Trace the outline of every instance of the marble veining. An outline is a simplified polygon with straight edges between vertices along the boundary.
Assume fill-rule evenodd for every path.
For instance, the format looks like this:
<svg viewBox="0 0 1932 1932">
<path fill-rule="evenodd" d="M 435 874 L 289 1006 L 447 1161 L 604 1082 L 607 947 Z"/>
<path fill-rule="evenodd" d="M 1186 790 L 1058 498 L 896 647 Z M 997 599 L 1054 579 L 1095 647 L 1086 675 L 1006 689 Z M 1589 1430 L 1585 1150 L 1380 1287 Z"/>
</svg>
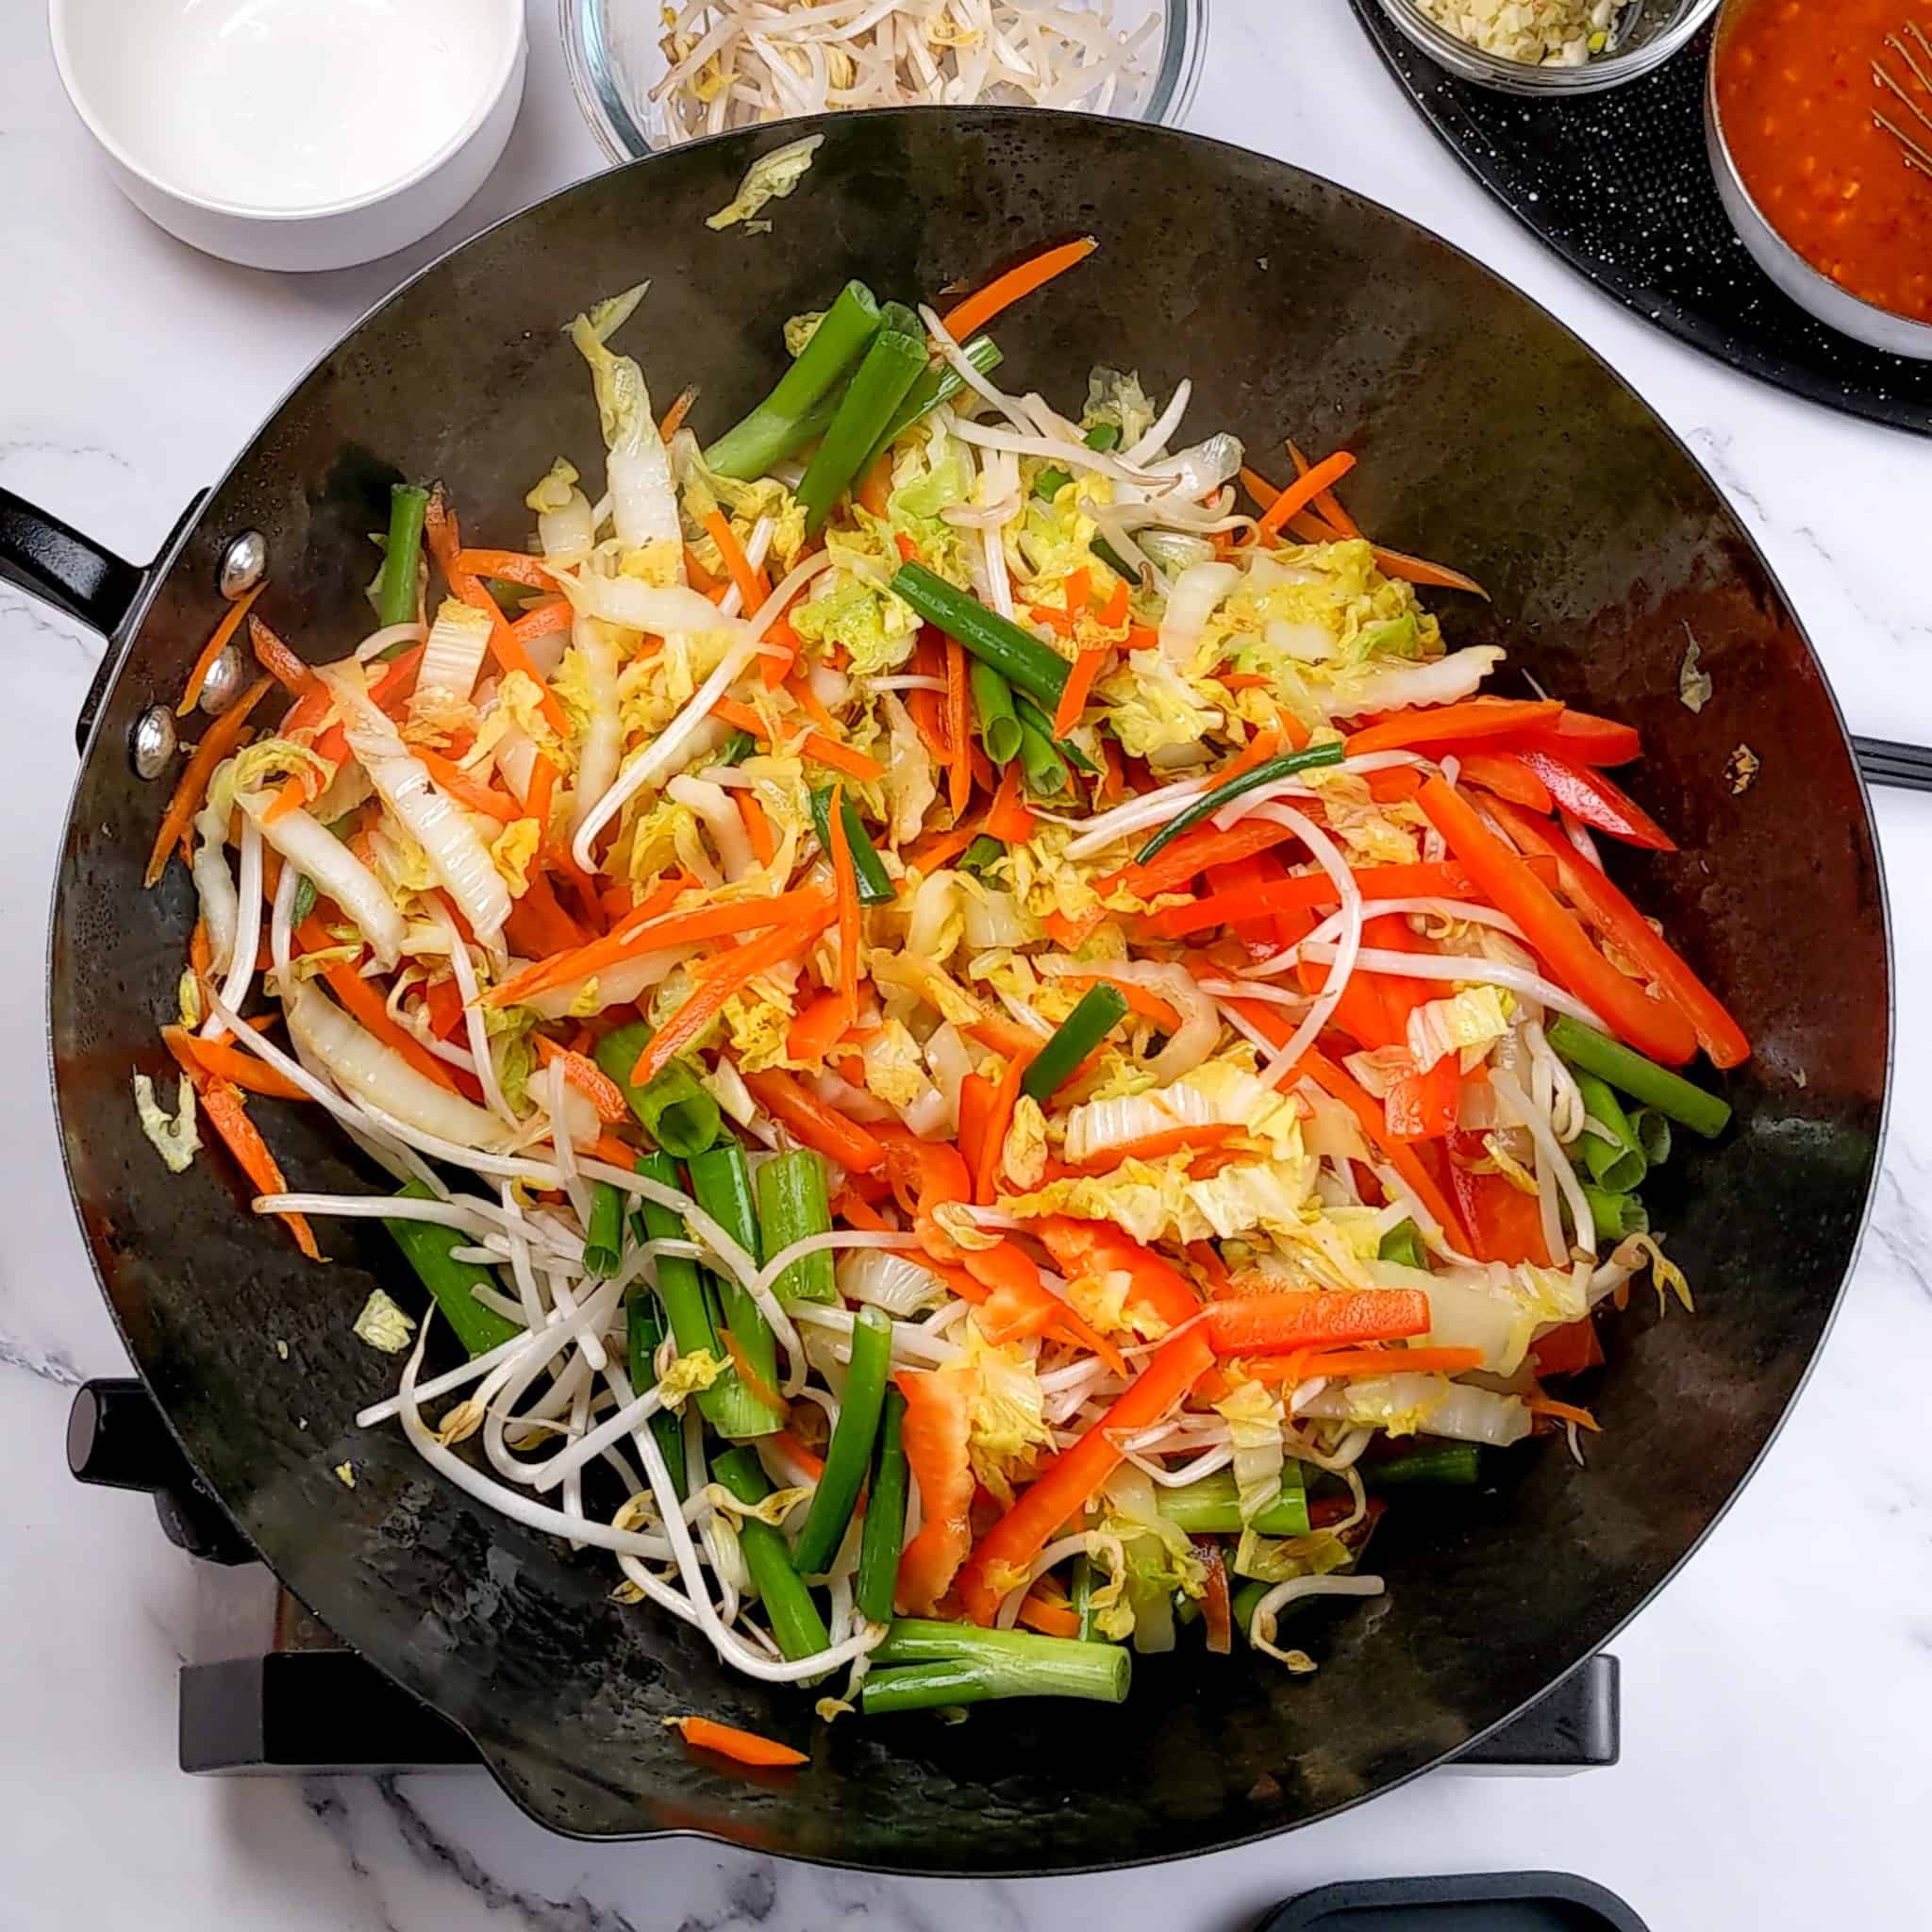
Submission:
<svg viewBox="0 0 1932 1932">
<path fill-rule="evenodd" d="M 72 1386 L 125 1365 L 69 1216 L 44 1075 L 42 944 L 78 709 L 101 642 L 9 591 L 0 591 L 8 702 L 0 710 L 0 767 L 21 809 L 0 852 L 1 1155 L 12 1209 L 0 1226 L 0 1428 L 12 1460 L 0 1517 L 0 1932 L 52 1932 L 76 1917 L 188 1932 L 209 1920 L 297 1932 L 1039 1932 L 1074 1923 L 1123 1932 L 1237 1932 L 1280 1897 L 1344 1877 L 1541 1866 L 1582 1872 L 1624 1893 L 1657 1932 L 1923 1925 L 1924 1770 L 1932 1712 L 1932 1497 L 1923 1424 L 1932 1349 L 1932 1032 L 1915 997 L 1932 972 L 1932 800 L 1888 793 L 1877 800 L 1898 951 L 1897 1100 L 1871 1234 L 1819 1371 L 1762 1471 L 1696 1559 L 1615 1644 L 1624 1666 L 1624 1762 L 1570 1781 L 1431 1776 L 1294 1838 L 1150 1871 L 1041 1882 L 925 1883 L 808 1869 L 691 1840 L 586 1847 L 538 1831 L 481 1776 L 196 1783 L 175 1770 L 175 1666 L 190 1650 L 201 1583 L 138 1497 L 77 1490 L 65 1476 L 61 1434 Z M 503 167 L 447 232 L 391 262 L 334 276 L 277 278 L 205 260 L 150 227 L 117 196 L 59 98 L 38 8 L 0 16 L 0 151 L 29 192 L 0 199 L 8 296 L 0 320 L 0 479 L 132 558 L 151 555 L 192 491 L 208 483 L 295 375 L 394 279 L 462 234 L 598 164 L 564 85 L 551 0 L 529 0 L 532 61 L 526 109 Z M 1932 610 L 1922 591 L 1928 465 L 1922 441 L 1782 398 L 1648 329 L 1534 245 L 1457 169 L 1390 84 L 1341 0 L 1220 0 L 1192 127 L 1324 171 L 1436 228 L 1524 287 L 1591 341 L 1674 425 L 1738 506 L 1806 617 L 1855 729 L 1932 742 Z"/>
</svg>

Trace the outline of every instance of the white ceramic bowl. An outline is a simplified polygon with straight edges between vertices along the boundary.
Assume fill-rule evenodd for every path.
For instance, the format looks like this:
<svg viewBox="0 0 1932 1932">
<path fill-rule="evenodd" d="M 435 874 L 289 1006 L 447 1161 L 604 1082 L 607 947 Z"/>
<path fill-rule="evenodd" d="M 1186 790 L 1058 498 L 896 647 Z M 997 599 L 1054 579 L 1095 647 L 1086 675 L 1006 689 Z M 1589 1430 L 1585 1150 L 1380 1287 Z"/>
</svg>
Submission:
<svg viewBox="0 0 1932 1932">
<path fill-rule="evenodd" d="M 277 270 L 318 271 L 365 262 L 410 244 L 455 214 L 477 191 L 505 148 L 522 99 L 526 56 L 524 0 L 50 0 L 50 32 L 57 67 L 75 112 L 100 147 L 119 188 L 149 217 L 187 243 L 231 261 Z"/>
</svg>

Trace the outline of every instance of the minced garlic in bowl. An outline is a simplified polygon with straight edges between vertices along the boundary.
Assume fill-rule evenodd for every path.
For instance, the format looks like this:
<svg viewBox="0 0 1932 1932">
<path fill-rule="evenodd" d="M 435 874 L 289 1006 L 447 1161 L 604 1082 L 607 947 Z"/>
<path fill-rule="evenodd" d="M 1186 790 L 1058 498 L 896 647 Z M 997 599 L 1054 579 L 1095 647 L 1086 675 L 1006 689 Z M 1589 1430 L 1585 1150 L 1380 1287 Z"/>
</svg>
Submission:
<svg viewBox="0 0 1932 1932">
<path fill-rule="evenodd" d="M 1572 67 L 1583 65 L 1607 44 L 1610 26 L 1617 10 L 1616 0 L 1414 0 L 1418 9 L 1466 43 L 1499 58 L 1531 65 Z"/>
</svg>

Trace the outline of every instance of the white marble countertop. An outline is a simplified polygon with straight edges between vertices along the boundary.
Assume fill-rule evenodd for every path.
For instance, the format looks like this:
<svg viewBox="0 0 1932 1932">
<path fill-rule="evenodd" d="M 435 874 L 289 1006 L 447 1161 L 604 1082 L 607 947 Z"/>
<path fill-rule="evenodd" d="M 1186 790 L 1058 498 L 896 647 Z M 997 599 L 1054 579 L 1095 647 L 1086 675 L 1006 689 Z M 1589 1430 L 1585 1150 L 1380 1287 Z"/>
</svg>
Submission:
<svg viewBox="0 0 1932 1932">
<path fill-rule="evenodd" d="M 1541 1867 L 1577 1871 L 1620 1890 L 1657 1931 L 1922 1924 L 1926 1740 L 1932 1733 L 1932 1491 L 1924 1423 L 1932 1348 L 1932 1212 L 1918 1196 L 1932 1172 L 1932 1031 L 1914 996 L 1932 975 L 1932 911 L 1910 885 L 1932 869 L 1932 799 L 1879 797 L 1902 990 L 1891 1141 L 1874 1226 L 1821 1367 L 1763 1471 L 1687 1571 L 1616 1644 L 1625 1675 L 1622 1764 L 1567 1781 L 1432 1776 L 1330 1824 L 1246 1851 L 1113 1877 L 964 1887 L 827 1874 L 693 1841 L 594 1849 L 544 1837 L 480 1778 L 202 1783 L 175 1769 L 175 1668 L 192 1616 L 192 1565 L 163 1542 L 143 1502 L 69 1482 L 60 1446 L 71 1385 L 124 1367 L 67 1208 L 45 1082 L 41 942 L 72 759 L 72 724 L 100 645 L 10 592 L 0 593 L 10 702 L 0 709 L 0 770 L 42 804 L 0 849 L 0 909 L 15 941 L 0 952 L 0 1089 L 10 1094 L 0 1144 L 16 1208 L 0 1226 L 0 1432 L 20 1459 L 0 1509 L 0 1926 L 36 1932 L 85 1916 L 169 1932 L 208 1921 L 304 1932 L 446 1932 L 489 1924 L 576 1932 L 826 1928 L 859 1922 L 898 1932 L 1104 1923 L 1121 1932 L 1234 1932 L 1274 1899 L 1345 1876 Z M 0 8 L 0 481 L 135 558 L 150 556 L 191 492 L 214 477 L 296 374 L 370 302 L 435 248 L 593 168 L 599 159 L 568 94 L 549 0 L 532 0 L 529 97 L 508 156 L 476 202 L 433 244 L 359 272 L 280 279 L 200 258 L 151 227 L 117 195 L 59 96 L 37 5 Z M 1920 586 L 1932 444 L 1840 417 L 1761 388 L 1640 325 L 1536 247 L 1448 160 L 1391 85 L 1341 0 L 1220 0 L 1191 127 L 1302 163 L 1388 202 L 1460 243 L 1548 305 L 1625 373 L 1709 467 L 1766 549 L 1807 623 L 1854 727 L 1875 735 L 1932 739 L 1932 609 Z"/>
</svg>

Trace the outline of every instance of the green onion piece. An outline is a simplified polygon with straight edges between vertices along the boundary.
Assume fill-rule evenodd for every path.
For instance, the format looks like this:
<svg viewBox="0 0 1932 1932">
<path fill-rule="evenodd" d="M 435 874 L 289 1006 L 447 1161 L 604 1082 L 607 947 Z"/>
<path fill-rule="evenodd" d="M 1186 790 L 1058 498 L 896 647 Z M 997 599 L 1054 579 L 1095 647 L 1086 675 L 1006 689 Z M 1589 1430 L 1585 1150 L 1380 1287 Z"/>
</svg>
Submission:
<svg viewBox="0 0 1932 1932">
<path fill-rule="evenodd" d="M 1140 573 L 1126 562 L 1104 537 L 1095 537 L 1090 543 L 1090 552 L 1130 585 L 1137 585 L 1141 582 Z"/>
<path fill-rule="evenodd" d="M 728 767 L 740 764 L 757 750 L 758 741 L 751 733 L 740 728 L 735 729 L 720 750 L 711 756 L 710 764 Z"/>
<path fill-rule="evenodd" d="M 1131 1677 L 1131 1656 L 1124 1647 L 930 1620 L 900 1619 L 891 1625 L 886 1639 L 873 1654 L 874 1667 L 863 1690 L 863 1707 L 869 1715 L 950 1707 L 1012 1697 L 1057 1696 L 1116 1704 L 1125 1700 Z"/>
<path fill-rule="evenodd" d="M 1629 1116 L 1630 1124 L 1649 1167 L 1660 1167 L 1670 1159 L 1673 1143 L 1672 1126 L 1668 1117 L 1655 1108 L 1640 1108 Z"/>
<path fill-rule="evenodd" d="M 832 1225 L 824 1162 L 817 1151 L 802 1148 L 775 1155 L 762 1163 L 756 1177 L 761 1252 L 769 1258 L 806 1237 L 830 1233 Z M 833 1254 L 822 1249 L 788 1264 L 774 1282 L 774 1291 L 782 1304 L 799 1301 L 836 1305 L 840 1298 L 835 1280 Z"/>
<path fill-rule="evenodd" d="M 996 766 L 1005 766 L 1021 751 L 1021 729 L 1012 692 L 1005 678 L 991 665 L 975 658 L 970 663 L 970 682 L 974 712 L 981 739 L 989 757 Z"/>
<path fill-rule="evenodd" d="M 1627 1194 L 1641 1185 L 1648 1166 L 1639 1141 L 1620 1101 L 1606 1083 L 1590 1073 L 1579 1071 L 1574 1076 L 1589 1117 L 1610 1131 L 1611 1140 L 1601 1139 L 1587 1128 L 1575 1144 L 1591 1178 L 1603 1191 Z"/>
<path fill-rule="evenodd" d="M 297 928 L 305 922 L 312 911 L 318 897 L 317 890 L 312 879 L 306 874 L 298 878 L 294 897 L 291 915 L 291 924 Z"/>
<path fill-rule="evenodd" d="M 1176 1591 L 1174 1594 L 1172 1605 L 1172 1614 L 1176 1626 L 1186 1627 L 1200 1620 L 1203 1613 L 1199 1604 L 1184 1592 Z"/>
<path fill-rule="evenodd" d="M 729 1361 L 718 1335 L 702 1273 L 689 1257 L 660 1255 L 656 1259 L 657 1288 L 680 1356 L 702 1352 L 720 1361 Z M 728 1372 L 695 1397 L 702 1416 L 723 1434 L 753 1434 L 768 1411 Z M 689 1240 L 689 1228 L 675 1210 L 644 1198 L 639 1208 L 647 1240 Z M 640 1174 L 672 1188 L 683 1187 L 675 1163 L 668 1154 L 659 1152 L 640 1157 L 635 1165 Z"/>
<path fill-rule="evenodd" d="M 782 1533 L 775 1526 L 747 1518 L 735 1525 L 746 1568 L 762 1603 L 773 1636 L 786 1659 L 794 1659 L 829 1647 L 828 1632 L 809 1591 L 798 1574 Z M 753 1451 L 741 1445 L 711 1458 L 711 1474 L 721 1485 L 741 1503 L 756 1506 L 771 1493 L 772 1487 Z"/>
<path fill-rule="evenodd" d="M 1728 1104 L 1593 1029 L 1563 1014 L 1551 1021 L 1546 1033 L 1550 1045 L 1570 1064 L 1598 1076 L 1614 1088 L 1705 1137 L 1715 1138 L 1728 1125 L 1732 1111 Z"/>
<path fill-rule="evenodd" d="M 891 590 L 920 615 L 1003 675 L 1011 686 L 1026 692 L 1050 711 L 1058 705 L 1069 670 L 1068 661 L 1024 630 L 916 562 L 902 563 L 891 580 Z"/>
<path fill-rule="evenodd" d="M 851 1357 L 841 1403 L 821 1474 L 803 1528 L 793 1548 L 793 1566 L 804 1575 L 821 1574 L 831 1566 L 846 1531 L 872 1457 L 891 1370 L 891 1320 L 880 1308 L 867 1305 L 858 1309 L 851 1335 Z"/>
<path fill-rule="evenodd" d="M 610 1183 L 597 1182 L 593 1184 L 591 1214 L 584 1248 L 584 1262 L 587 1274 L 605 1280 L 615 1274 L 621 1265 L 625 1233 L 625 1194 Z"/>
<path fill-rule="evenodd" d="M 886 429 L 867 456 L 860 474 L 914 424 L 966 387 L 964 378 L 948 363 L 926 368 L 905 395 Z M 991 338 L 977 335 L 961 347 L 966 359 L 980 375 L 987 375 L 1002 361 L 1002 354 Z"/>
<path fill-rule="evenodd" d="M 1021 1079 L 1021 1091 L 1042 1106 L 1129 1010 L 1126 999 L 1117 987 L 1103 980 L 1090 988 L 1030 1063 Z"/>
<path fill-rule="evenodd" d="M 1091 1602 L 1094 1591 L 1093 1566 L 1091 1558 L 1084 1552 L 1074 1557 L 1070 1566 L 1068 1587 L 1070 1605 L 1079 1621 L 1079 1638 L 1085 1641 L 1097 1641 Z"/>
<path fill-rule="evenodd" d="M 1477 1443 L 1446 1441 L 1419 1446 L 1382 1461 L 1357 1465 L 1367 1486 L 1372 1489 L 1407 1485 L 1470 1487 L 1479 1482 L 1481 1474 L 1481 1452 Z"/>
<path fill-rule="evenodd" d="M 714 1144 L 720 1135 L 722 1116 L 716 1101 L 689 1062 L 674 1058 L 641 1088 L 630 1083 L 629 1073 L 648 1043 L 652 1030 L 644 1022 L 634 1022 L 601 1036 L 593 1050 L 596 1064 L 621 1090 L 641 1124 L 662 1150 L 676 1158 L 689 1158 Z"/>
<path fill-rule="evenodd" d="M 1630 1234 L 1647 1232 L 1649 1225 L 1647 1213 L 1640 1198 L 1633 1194 L 1612 1192 L 1585 1183 L 1582 1191 L 1590 1208 L 1596 1237 L 1600 1241 L 1614 1242 Z"/>
<path fill-rule="evenodd" d="M 976 876 L 983 876 L 992 865 L 1004 857 L 1006 848 L 996 840 L 983 834 L 975 838 L 957 861 L 957 868 Z"/>
<path fill-rule="evenodd" d="M 1427 1269 L 1427 1257 L 1415 1224 L 1406 1219 L 1388 1231 L 1378 1244 L 1377 1258 L 1419 1270 Z"/>
<path fill-rule="evenodd" d="M 1088 448 L 1103 453 L 1110 452 L 1119 446 L 1121 433 L 1118 425 L 1110 423 L 1101 423 L 1095 425 L 1085 433 L 1083 440 Z"/>
<path fill-rule="evenodd" d="M 784 1426 L 784 1415 L 761 1391 L 775 1393 L 778 1382 L 775 1340 L 761 1309 L 735 1276 L 709 1276 L 724 1329 L 734 1344 L 742 1368 L 733 1382 L 746 1402 L 731 1426 L 718 1424 L 721 1434 L 741 1438 L 773 1434 Z M 751 1177 L 741 1143 L 733 1138 L 691 1158 L 687 1163 L 692 1197 L 756 1261 L 761 1258 Z"/>
<path fill-rule="evenodd" d="M 662 1310 L 644 1283 L 639 1280 L 625 1290 L 626 1333 L 626 1361 L 633 1389 L 641 1392 L 656 1380 L 655 1357 L 667 1333 Z M 689 1491 L 682 1422 L 676 1413 L 660 1408 L 650 1417 L 647 1424 L 664 1458 L 679 1501 L 686 1500 Z"/>
<path fill-rule="evenodd" d="M 377 627 L 411 623 L 417 620 L 419 598 L 418 565 L 429 491 L 418 486 L 398 484 L 391 487 L 390 522 L 376 596 Z M 408 647 L 400 643 L 383 655 L 389 656 Z"/>
<path fill-rule="evenodd" d="M 1233 1592 L 1230 1605 L 1231 1622 L 1243 1639 L 1252 1641 L 1252 1624 L 1256 1611 L 1273 1585 L 1260 1581 L 1249 1581 Z"/>
<path fill-rule="evenodd" d="M 762 476 L 775 464 L 803 447 L 812 432 L 808 415 L 860 358 L 881 324 L 877 303 L 864 285 L 852 280 L 841 291 L 797 358 L 788 367 L 765 400 L 704 452 L 705 464 L 714 473 L 744 481 Z"/>
<path fill-rule="evenodd" d="M 908 1464 L 901 1442 L 905 1399 L 895 1387 L 886 1388 L 876 1457 L 872 1474 L 863 1525 L 855 1599 L 859 1613 L 870 1623 L 888 1623 L 892 1617 L 896 1576 L 903 1546 L 909 1477 Z"/>
<path fill-rule="evenodd" d="M 1060 797 L 1070 790 L 1071 782 L 1067 765 L 1049 737 L 1022 720 L 1020 756 L 1024 774 L 1024 788 L 1030 796 L 1048 799 Z"/>
<path fill-rule="evenodd" d="M 1232 1472 L 1224 1469 L 1178 1487 L 1157 1489 L 1157 1503 L 1161 1515 L 1190 1535 L 1238 1534 L 1241 1528 L 1238 1487 Z M 1280 1493 L 1253 1519 L 1257 1532 L 1270 1537 L 1307 1535 L 1309 1527 L 1304 1469 L 1292 1457 L 1284 1462 Z"/>
<path fill-rule="evenodd" d="M 815 534 L 859 472 L 859 468 L 913 383 L 924 370 L 926 352 L 923 336 L 881 328 L 872 341 L 794 494 L 806 509 L 807 532 Z"/>
<path fill-rule="evenodd" d="M 477 1357 L 525 1333 L 523 1328 L 475 1298 L 472 1291 L 477 1286 L 498 1289 L 498 1278 L 490 1268 L 452 1258 L 454 1248 L 470 1244 L 470 1238 L 459 1230 L 432 1223 L 401 1219 L 383 1222 L 470 1357 Z M 432 1191 L 422 1181 L 412 1181 L 399 1191 L 399 1198 L 417 1200 L 434 1199 Z"/>
<path fill-rule="evenodd" d="M 1014 706 L 1016 713 L 1023 725 L 1029 726 L 1052 744 L 1055 750 L 1070 765 L 1089 775 L 1096 774 L 1099 768 L 1071 741 L 1055 736 L 1050 719 L 1032 700 L 1020 693 L 1014 693 Z"/>
<path fill-rule="evenodd" d="M 1209 817 L 1235 799 L 1304 771 L 1341 764 L 1346 752 L 1343 743 L 1338 740 L 1277 757 L 1237 776 L 1198 798 L 1158 832 L 1136 855 L 1136 863 L 1144 864 L 1191 826 Z"/>
<path fill-rule="evenodd" d="M 1070 472 L 1057 466 L 1050 465 L 1037 472 L 1033 486 L 1033 494 L 1039 500 L 1051 502 L 1058 492 L 1074 480 Z"/>
<path fill-rule="evenodd" d="M 861 906 L 890 904 L 896 894 L 894 886 L 848 791 L 842 795 L 841 816 L 848 849 L 853 861 Z M 831 788 L 819 788 L 811 792 L 809 802 L 813 824 L 822 850 L 829 857 L 831 847 L 830 818 Z"/>
</svg>

